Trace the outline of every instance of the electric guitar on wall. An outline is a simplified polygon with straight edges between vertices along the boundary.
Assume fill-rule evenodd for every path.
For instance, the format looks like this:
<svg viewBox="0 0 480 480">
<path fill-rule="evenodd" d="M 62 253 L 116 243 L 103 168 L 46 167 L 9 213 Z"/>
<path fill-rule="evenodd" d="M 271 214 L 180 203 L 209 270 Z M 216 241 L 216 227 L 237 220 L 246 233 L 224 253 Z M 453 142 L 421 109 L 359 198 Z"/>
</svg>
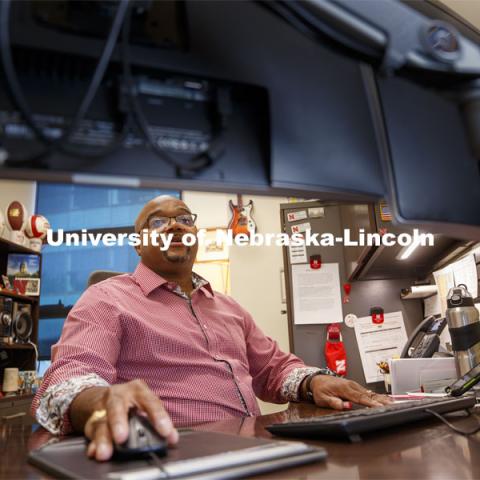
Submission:
<svg viewBox="0 0 480 480">
<path fill-rule="evenodd" d="M 243 204 L 242 196 L 238 193 L 237 198 L 237 205 L 233 204 L 232 200 L 229 201 L 229 206 L 232 212 L 232 217 L 227 229 L 231 229 L 234 237 L 241 233 L 247 234 L 249 236 L 256 231 L 256 225 L 252 216 L 253 206 L 253 202 L 251 199 L 247 205 Z"/>
</svg>

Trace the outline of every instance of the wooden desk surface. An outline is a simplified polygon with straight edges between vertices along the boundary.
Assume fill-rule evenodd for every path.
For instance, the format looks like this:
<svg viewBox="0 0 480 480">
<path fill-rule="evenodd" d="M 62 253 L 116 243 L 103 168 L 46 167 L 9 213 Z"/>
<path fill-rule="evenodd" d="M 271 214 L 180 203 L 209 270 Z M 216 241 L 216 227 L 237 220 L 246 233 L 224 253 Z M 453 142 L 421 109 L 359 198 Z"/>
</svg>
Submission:
<svg viewBox="0 0 480 480">
<path fill-rule="evenodd" d="M 322 440 L 310 443 L 320 445 L 327 449 L 329 456 L 326 462 L 309 465 L 264 475 L 257 478 L 268 479 L 343 479 L 480 479 L 480 434 L 468 437 L 453 433 L 450 429 L 436 420 L 427 421 L 368 435 L 361 443 L 353 444 L 343 441 L 328 441 Z M 30 426 L 14 425 L 0 425 L 0 479 L 23 478 L 33 479 L 50 478 L 45 474 L 26 463 L 28 451 L 44 444 L 51 437 L 43 428 L 33 432 Z M 199 429 L 250 436 L 272 437 L 263 427 L 270 423 L 294 417 L 325 413 L 327 411 L 308 405 L 292 405 L 287 411 L 275 414 L 255 418 L 235 419 L 201 425 Z M 472 428 L 480 422 L 480 414 L 467 418 L 453 418 L 451 422 L 463 428 Z"/>
</svg>

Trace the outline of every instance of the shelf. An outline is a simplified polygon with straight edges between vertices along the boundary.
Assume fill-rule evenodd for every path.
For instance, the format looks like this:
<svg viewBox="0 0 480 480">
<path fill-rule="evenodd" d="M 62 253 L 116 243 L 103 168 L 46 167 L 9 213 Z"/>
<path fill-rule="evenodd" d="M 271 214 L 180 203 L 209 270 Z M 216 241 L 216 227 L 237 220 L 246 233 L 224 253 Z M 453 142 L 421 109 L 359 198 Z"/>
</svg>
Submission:
<svg viewBox="0 0 480 480">
<path fill-rule="evenodd" d="M 33 400 L 34 395 L 33 393 L 31 394 L 19 394 L 7 396 L 0 397 L 0 404 L 6 404 L 10 402 L 16 402 L 24 400 Z"/>
<path fill-rule="evenodd" d="M 26 349 L 34 350 L 34 349 L 33 345 L 26 343 L 16 343 L 8 344 L 0 342 L 0 349 L 5 350 L 28 350 Z"/>
<path fill-rule="evenodd" d="M 29 248 L 10 241 L 10 240 L 0 237 L 0 254 L 11 253 L 22 253 L 40 255 L 42 253 Z"/>
<path fill-rule="evenodd" d="M 0 289 L 0 296 L 7 297 L 22 301 L 23 302 L 34 303 L 38 303 L 39 299 L 39 297 L 35 297 L 23 295 L 9 290 L 2 289 L 1 291 Z"/>
</svg>

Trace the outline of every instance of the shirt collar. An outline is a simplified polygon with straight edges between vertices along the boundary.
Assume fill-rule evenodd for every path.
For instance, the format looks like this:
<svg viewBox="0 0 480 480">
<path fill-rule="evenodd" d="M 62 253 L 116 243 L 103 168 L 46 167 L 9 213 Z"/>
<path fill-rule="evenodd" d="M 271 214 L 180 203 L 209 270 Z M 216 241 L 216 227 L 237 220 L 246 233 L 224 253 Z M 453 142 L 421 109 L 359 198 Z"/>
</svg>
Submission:
<svg viewBox="0 0 480 480">
<path fill-rule="evenodd" d="M 135 281 L 140 287 L 145 296 L 148 296 L 151 292 L 160 287 L 170 285 L 166 279 L 156 273 L 141 262 L 140 261 L 132 275 Z M 213 289 L 208 281 L 194 272 L 192 272 L 192 281 L 194 288 L 194 290 L 199 289 L 209 298 L 213 297 L 214 295 Z"/>
</svg>

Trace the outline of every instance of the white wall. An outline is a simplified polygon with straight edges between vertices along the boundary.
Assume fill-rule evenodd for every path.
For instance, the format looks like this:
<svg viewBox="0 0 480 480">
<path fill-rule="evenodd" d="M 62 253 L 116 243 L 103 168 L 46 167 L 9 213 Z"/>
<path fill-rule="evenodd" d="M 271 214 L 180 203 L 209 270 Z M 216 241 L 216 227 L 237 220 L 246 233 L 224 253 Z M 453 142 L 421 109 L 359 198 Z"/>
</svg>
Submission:
<svg viewBox="0 0 480 480">
<path fill-rule="evenodd" d="M 14 200 L 22 202 L 25 206 L 29 215 L 33 214 L 35 209 L 36 186 L 36 182 L 15 180 L 0 180 L 0 209 L 5 215 L 5 211 L 8 205 Z"/>
<path fill-rule="evenodd" d="M 230 217 L 230 211 L 228 203 L 231 198 L 236 204 L 236 196 L 231 194 L 221 193 L 198 192 L 182 191 L 182 200 L 188 205 L 192 212 L 198 214 L 197 223 L 198 228 L 227 228 Z"/>
<path fill-rule="evenodd" d="M 286 308 L 281 302 L 280 271 L 283 265 L 282 247 L 244 247 L 232 246 L 230 250 L 230 286 L 231 296 L 241 304 L 245 309 L 251 313 L 257 324 L 266 334 L 278 342 L 280 347 L 285 351 L 289 351 L 288 326 L 287 316 L 281 314 L 281 310 Z M 228 225 L 231 214 L 228 205 L 230 198 L 236 203 L 236 196 L 229 194 L 185 191 L 183 195 L 183 199 L 193 212 L 198 214 L 198 228 L 224 227 Z M 246 204 L 251 198 L 254 203 L 253 216 L 259 233 L 277 233 L 281 232 L 279 204 L 287 202 L 287 198 L 245 195 L 243 199 Z M 259 402 L 263 413 L 269 413 L 285 409 L 285 405 L 280 406 Z"/>
<path fill-rule="evenodd" d="M 232 246 L 230 254 L 231 268 L 231 288 L 232 296 L 250 312 L 265 333 L 275 339 L 283 350 L 289 351 L 288 324 L 286 315 L 281 315 L 282 308 L 280 273 L 283 266 L 283 259 L 282 248 L 277 246 L 245 247 Z M 252 199 L 254 203 L 253 216 L 256 222 L 258 233 L 281 233 L 279 204 L 286 203 L 287 198 L 256 196 L 248 196 L 247 200 Z"/>
</svg>

